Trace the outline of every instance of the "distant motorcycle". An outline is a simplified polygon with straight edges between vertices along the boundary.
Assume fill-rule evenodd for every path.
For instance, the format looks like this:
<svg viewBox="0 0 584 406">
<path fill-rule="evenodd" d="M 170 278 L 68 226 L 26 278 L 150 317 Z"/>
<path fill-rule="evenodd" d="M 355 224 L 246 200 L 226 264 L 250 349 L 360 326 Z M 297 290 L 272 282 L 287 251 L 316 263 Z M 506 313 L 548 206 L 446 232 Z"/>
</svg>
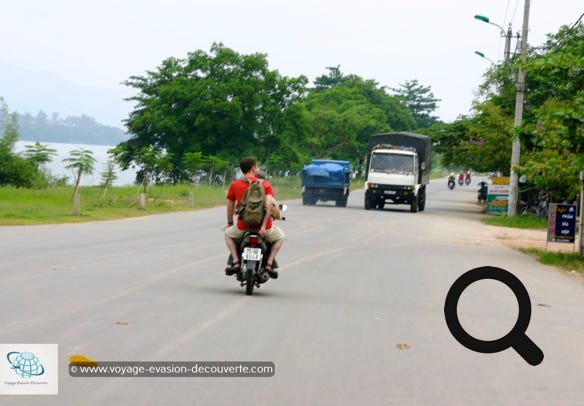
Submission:
<svg viewBox="0 0 584 406">
<path fill-rule="evenodd" d="M 471 174 L 469 173 L 468 172 L 465 178 L 465 183 L 467 186 L 471 184 Z"/>
<path fill-rule="evenodd" d="M 448 187 L 451 191 L 452 190 L 455 188 L 455 183 L 454 179 L 449 179 L 448 182 Z"/>
</svg>

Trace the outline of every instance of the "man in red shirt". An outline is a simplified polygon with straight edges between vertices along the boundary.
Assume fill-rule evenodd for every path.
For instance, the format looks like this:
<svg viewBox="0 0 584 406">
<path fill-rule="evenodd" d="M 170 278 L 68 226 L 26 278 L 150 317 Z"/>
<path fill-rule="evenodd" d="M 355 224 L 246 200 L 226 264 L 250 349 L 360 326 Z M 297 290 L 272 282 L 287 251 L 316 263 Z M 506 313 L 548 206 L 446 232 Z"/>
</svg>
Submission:
<svg viewBox="0 0 584 406">
<path fill-rule="evenodd" d="M 244 180 L 235 180 L 231 184 L 227 193 L 227 225 L 225 229 L 225 240 L 233 259 L 232 267 L 226 268 L 226 274 L 231 275 L 238 272 L 241 266 L 238 254 L 237 241 L 241 240 L 245 231 L 250 230 L 254 230 L 259 231 L 260 235 L 268 242 L 272 244 L 271 250 L 266 263 L 265 269 L 272 278 L 277 279 L 278 273 L 273 267 L 274 260 L 277 253 L 281 247 L 285 238 L 285 234 L 278 226 L 274 225 L 271 217 L 270 212 L 267 208 L 272 206 L 274 192 L 271 184 L 266 179 L 262 183 L 266 197 L 266 215 L 260 227 L 247 227 L 239 217 L 235 226 L 233 220 L 236 205 L 242 201 L 245 191 L 250 184 Z M 240 169 L 246 178 L 253 182 L 258 179 L 258 168 L 256 159 L 252 157 L 246 157 L 241 160 L 240 165 Z"/>
</svg>

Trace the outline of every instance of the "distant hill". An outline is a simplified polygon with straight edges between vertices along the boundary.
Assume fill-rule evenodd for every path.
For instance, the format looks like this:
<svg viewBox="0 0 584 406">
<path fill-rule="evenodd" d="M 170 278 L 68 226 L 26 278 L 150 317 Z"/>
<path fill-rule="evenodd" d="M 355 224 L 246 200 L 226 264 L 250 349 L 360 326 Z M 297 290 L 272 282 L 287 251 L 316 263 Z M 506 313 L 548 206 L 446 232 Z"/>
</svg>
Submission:
<svg viewBox="0 0 584 406">
<path fill-rule="evenodd" d="M 79 84 L 61 76 L 48 72 L 14 66 L 3 61 L 0 54 L 0 94 L 8 105 L 10 112 L 15 112 L 19 114 L 18 120 L 20 125 L 20 140 L 52 142 L 83 142 L 113 145 L 126 138 L 124 134 L 122 120 L 128 117 L 133 103 L 123 100 L 133 95 L 134 91 L 116 82 L 109 87 L 103 87 Z"/>
<path fill-rule="evenodd" d="M 78 117 L 72 117 L 60 118 L 58 113 L 54 113 L 49 118 L 44 112 L 40 111 L 35 117 L 30 114 L 22 114 L 16 113 L 19 126 L 18 135 L 18 139 L 22 141 L 54 142 L 61 143 L 82 144 L 103 145 L 114 146 L 130 137 L 120 128 L 103 125 L 95 121 L 95 119 L 86 115 Z M 2 120 L 0 116 L 0 125 Z"/>
</svg>

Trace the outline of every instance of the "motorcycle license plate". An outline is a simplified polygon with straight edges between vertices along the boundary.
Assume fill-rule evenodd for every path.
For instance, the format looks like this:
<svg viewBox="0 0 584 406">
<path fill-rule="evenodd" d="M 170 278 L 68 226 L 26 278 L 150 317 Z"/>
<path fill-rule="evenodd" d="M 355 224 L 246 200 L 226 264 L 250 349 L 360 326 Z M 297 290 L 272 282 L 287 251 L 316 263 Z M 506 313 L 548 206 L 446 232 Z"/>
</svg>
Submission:
<svg viewBox="0 0 584 406">
<path fill-rule="evenodd" d="M 394 190 L 385 190 L 384 193 L 390 195 L 395 195 L 396 193 L 396 191 Z"/>
<path fill-rule="evenodd" d="M 245 247 L 242 256 L 243 260 L 245 260 L 260 261 L 262 256 L 261 249 L 257 248 L 253 248 Z"/>
</svg>

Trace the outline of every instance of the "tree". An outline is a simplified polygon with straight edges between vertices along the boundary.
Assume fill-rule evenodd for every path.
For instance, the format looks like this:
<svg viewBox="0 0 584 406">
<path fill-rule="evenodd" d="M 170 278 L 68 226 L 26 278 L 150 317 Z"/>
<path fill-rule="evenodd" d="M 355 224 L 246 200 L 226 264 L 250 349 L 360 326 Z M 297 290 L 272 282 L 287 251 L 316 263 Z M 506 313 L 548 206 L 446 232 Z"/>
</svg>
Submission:
<svg viewBox="0 0 584 406">
<path fill-rule="evenodd" d="M 37 169 L 41 169 L 46 164 L 52 161 L 53 157 L 57 155 L 57 149 L 50 148 L 46 145 L 41 145 L 38 141 L 33 145 L 26 145 L 24 155 Z"/>
<path fill-rule="evenodd" d="M 328 67 L 329 74 L 318 77 L 315 81 L 315 87 L 301 104 L 305 108 L 310 134 L 305 143 L 305 149 L 310 155 L 322 158 L 343 159 L 357 163 L 364 152 L 368 141 L 368 137 L 371 133 L 395 130 L 410 130 L 414 128 L 415 122 L 406 107 L 401 105 L 396 97 L 387 94 L 384 87 L 380 87 L 374 80 L 365 80 L 355 75 L 344 75 L 340 72 L 339 67 Z"/>
<path fill-rule="evenodd" d="M 184 154 L 183 159 L 183 167 L 189 172 L 190 176 L 190 181 L 193 183 L 197 183 L 197 171 L 200 170 L 203 164 L 204 160 L 200 151 L 198 152 L 188 152 Z"/>
<path fill-rule="evenodd" d="M 74 208 L 74 215 L 79 215 L 79 188 L 82 174 L 92 174 L 94 171 L 94 166 L 97 161 L 93 156 L 93 152 L 82 148 L 70 151 L 69 156 L 63 159 L 63 162 L 68 163 L 65 167 L 74 171 L 75 173 L 75 183 L 73 196 Z"/>
<path fill-rule="evenodd" d="M 0 186 L 5 185 L 12 185 L 18 187 L 37 187 L 46 186 L 47 182 L 46 176 L 33 165 L 33 163 L 17 155 L 14 151 L 15 144 L 18 139 L 18 130 L 17 117 L 15 113 L 10 113 L 7 103 L 0 96 L 0 110 L 1 108 L 0 121 Z"/>
<path fill-rule="evenodd" d="M 0 147 L 4 151 L 12 151 L 16 142 L 18 139 L 18 126 L 16 113 L 10 113 L 8 105 L 0 95 L 0 107 L 2 111 L 1 123 L 3 127 L 3 136 L 0 142 Z"/>
<path fill-rule="evenodd" d="M 479 94 L 485 100 L 476 102 L 472 117 L 463 117 L 448 125 L 438 125 L 428 129 L 434 136 L 437 151 L 441 152 L 444 163 L 452 165 L 470 165 L 476 169 L 497 170 L 509 173 L 510 148 L 512 137 L 520 137 L 522 149 L 520 165 L 516 168 L 518 175 L 525 175 L 530 186 L 545 190 L 553 201 L 573 201 L 578 191 L 580 171 L 584 170 L 584 57 L 584 25 L 580 22 L 571 27 L 563 26 L 556 34 L 550 35 L 543 47 L 529 47 L 527 60 L 524 64 L 517 58 L 513 58 L 505 63 L 493 66 L 487 72 Z M 513 120 L 516 90 L 515 79 L 519 63 L 526 72 L 526 88 L 523 119 L 523 125 L 513 129 Z"/>
<path fill-rule="evenodd" d="M 214 176 L 215 178 L 215 173 L 220 171 L 224 171 L 222 178 L 222 183 L 224 187 L 226 180 L 226 172 L 230 165 L 228 161 L 224 159 L 219 156 L 210 155 L 203 158 L 203 162 L 204 162 L 207 168 L 208 174 L 208 178 L 209 186 L 213 185 Z"/>
<path fill-rule="evenodd" d="M 102 194 L 102 198 L 106 197 L 107 190 L 113 186 L 113 182 L 118 179 L 115 170 L 115 163 L 113 159 L 109 159 L 104 165 L 104 169 L 101 173 L 101 183 L 104 188 Z"/>
<path fill-rule="evenodd" d="M 438 118 L 431 114 L 437 110 L 437 103 L 441 100 L 434 97 L 430 87 L 419 84 L 418 80 L 414 79 L 399 85 L 399 88 L 392 89 L 400 100 L 410 111 L 416 123 L 416 128 L 421 129 L 430 127 L 438 122 Z"/>
<path fill-rule="evenodd" d="M 137 95 L 129 99 L 137 104 L 125 123 L 132 138 L 117 145 L 117 160 L 124 170 L 140 155 L 142 148 L 151 146 L 172 154 L 173 169 L 171 175 L 174 180 L 184 179 L 190 176 L 184 165 L 183 156 L 190 152 L 201 152 L 205 156 L 220 156 L 230 161 L 238 161 L 242 155 L 255 155 L 261 160 L 273 153 L 280 144 L 280 131 L 287 125 L 284 121 L 287 108 L 304 93 L 306 77 L 292 78 L 283 77 L 277 71 L 269 70 L 265 54 L 241 55 L 219 43 L 214 43 L 209 54 L 200 50 L 188 54 L 186 59 L 168 58 L 154 71 L 149 71 L 146 76 L 133 76 L 123 83 L 139 91 Z"/>
</svg>

